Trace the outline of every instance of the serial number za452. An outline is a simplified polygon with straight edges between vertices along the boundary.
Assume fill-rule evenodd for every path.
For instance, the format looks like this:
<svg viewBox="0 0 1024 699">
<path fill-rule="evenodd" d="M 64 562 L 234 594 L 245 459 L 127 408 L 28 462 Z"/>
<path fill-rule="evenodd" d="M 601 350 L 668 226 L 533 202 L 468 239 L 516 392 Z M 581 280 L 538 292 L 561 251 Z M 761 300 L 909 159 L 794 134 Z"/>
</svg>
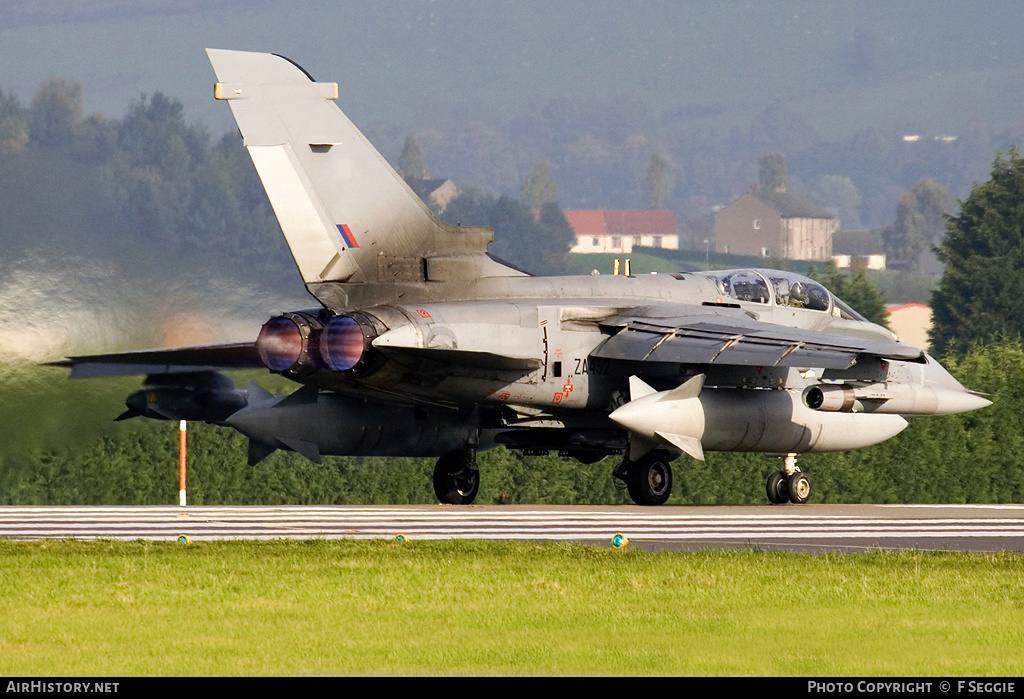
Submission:
<svg viewBox="0 0 1024 699">
<path fill-rule="evenodd" d="M 575 368 L 573 374 L 609 375 L 608 363 L 600 358 L 588 357 L 582 358 L 575 358 Z"/>
</svg>

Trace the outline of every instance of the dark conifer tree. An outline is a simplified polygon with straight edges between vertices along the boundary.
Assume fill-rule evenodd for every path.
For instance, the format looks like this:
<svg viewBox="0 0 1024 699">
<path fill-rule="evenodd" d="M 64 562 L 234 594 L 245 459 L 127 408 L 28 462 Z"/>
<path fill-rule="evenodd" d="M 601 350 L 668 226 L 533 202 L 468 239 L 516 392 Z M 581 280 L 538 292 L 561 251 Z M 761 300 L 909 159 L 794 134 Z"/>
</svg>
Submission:
<svg viewBox="0 0 1024 699">
<path fill-rule="evenodd" d="M 975 185 L 958 214 L 950 219 L 945 239 L 936 250 L 945 267 L 939 286 L 933 294 L 933 326 L 931 334 L 932 349 L 939 356 L 949 353 L 963 355 L 972 344 L 991 342 L 999 338 L 1018 338 L 1024 329 L 1024 162 L 1015 146 L 1005 155 L 997 155 L 988 181 Z"/>
</svg>

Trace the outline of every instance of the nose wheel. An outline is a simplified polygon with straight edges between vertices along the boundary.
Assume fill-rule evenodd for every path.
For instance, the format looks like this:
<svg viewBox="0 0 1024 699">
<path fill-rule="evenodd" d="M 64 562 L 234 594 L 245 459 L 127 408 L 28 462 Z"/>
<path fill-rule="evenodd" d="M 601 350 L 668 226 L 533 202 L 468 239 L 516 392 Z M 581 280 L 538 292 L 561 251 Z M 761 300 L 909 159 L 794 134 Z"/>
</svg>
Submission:
<svg viewBox="0 0 1024 699">
<path fill-rule="evenodd" d="M 768 499 L 771 504 L 783 504 L 790 502 L 797 504 L 805 504 L 809 498 L 811 484 L 808 475 L 798 470 L 796 466 L 796 454 L 790 454 L 786 456 L 785 471 L 776 471 L 769 475 L 766 484 L 766 491 Z"/>
<path fill-rule="evenodd" d="M 766 488 L 768 500 L 772 504 L 784 504 L 789 502 L 787 479 L 786 474 L 780 471 L 777 471 L 770 474 L 767 479 Z"/>
</svg>

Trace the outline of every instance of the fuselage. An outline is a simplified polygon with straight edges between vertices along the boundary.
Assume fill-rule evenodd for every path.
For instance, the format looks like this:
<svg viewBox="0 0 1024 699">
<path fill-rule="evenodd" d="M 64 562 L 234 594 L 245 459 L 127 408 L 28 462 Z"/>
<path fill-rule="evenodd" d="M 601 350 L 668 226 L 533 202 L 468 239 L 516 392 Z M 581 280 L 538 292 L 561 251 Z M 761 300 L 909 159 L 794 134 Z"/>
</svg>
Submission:
<svg viewBox="0 0 1024 699">
<path fill-rule="evenodd" d="M 591 356 L 617 329 L 615 317 L 624 313 L 666 317 L 688 308 L 691 312 L 719 308 L 739 309 L 755 320 L 787 327 L 888 341 L 894 337 L 889 330 L 841 311 L 840 302 L 819 286 L 823 301 L 817 308 L 780 304 L 769 278 L 757 270 L 742 270 L 745 277 L 760 280 L 765 293 L 756 299 L 738 298 L 733 287 L 722 291 L 721 272 L 705 273 L 555 277 L 490 277 L 457 284 L 418 284 L 396 294 L 389 285 L 389 302 L 359 307 L 357 311 L 379 321 L 376 335 L 367 342 L 366 351 L 383 355 L 374 372 L 356 375 L 314 369 L 297 377 L 301 382 L 345 393 L 379 391 L 382 397 L 420 399 L 463 405 L 470 403 L 497 403 L 539 410 L 609 410 L 628 377 L 629 368 Z M 725 367 L 711 377 L 708 386 L 783 388 L 791 372 L 764 367 L 740 371 Z M 680 376 L 679 367 L 660 367 L 668 383 Z M 811 280 L 787 273 L 785 278 L 816 286 Z"/>
</svg>

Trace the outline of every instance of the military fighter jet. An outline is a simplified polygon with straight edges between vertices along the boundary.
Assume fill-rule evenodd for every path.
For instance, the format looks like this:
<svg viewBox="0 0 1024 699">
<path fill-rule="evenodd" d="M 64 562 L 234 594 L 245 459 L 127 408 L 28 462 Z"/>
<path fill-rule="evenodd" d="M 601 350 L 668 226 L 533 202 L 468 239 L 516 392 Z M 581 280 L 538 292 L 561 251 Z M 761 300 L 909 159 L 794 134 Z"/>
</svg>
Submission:
<svg viewBox="0 0 1024 699">
<path fill-rule="evenodd" d="M 432 485 L 442 503 L 471 504 L 480 488 L 476 452 L 499 445 L 529 454 L 557 453 L 589 463 L 620 454 L 614 473 L 638 505 L 662 505 L 672 492 L 672 462 L 684 454 L 702 461 L 706 451 L 758 452 L 790 457 L 766 482 L 770 502 L 807 502 L 811 481 L 795 464 L 795 454 L 856 449 L 878 443 L 904 430 L 909 416 L 959 413 L 990 404 L 964 388 L 931 357 L 866 320 L 816 282 L 792 273 L 761 269 L 676 274 L 534 277 L 487 254 L 492 230 L 441 223 L 337 107 L 338 85 L 317 82 L 297 64 L 277 55 L 208 49 L 216 75 L 215 96 L 231 109 L 306 287 L 320 305 L 269 318 L 255 341 L 69 358 L 54 363 L 72 367 L 71 377 L 146 373 L 143 390 L 128 397 L 125 417 L 198 420 L 232 427 L 248 436 L 250 464 L 281 448 L 318 461 L 322 455 L 437 456 Z M 262 367 L 302 384 L 291 396 L 274 396 L 253 382 L 242 392 L 220 370 Z"/>
</svg>

